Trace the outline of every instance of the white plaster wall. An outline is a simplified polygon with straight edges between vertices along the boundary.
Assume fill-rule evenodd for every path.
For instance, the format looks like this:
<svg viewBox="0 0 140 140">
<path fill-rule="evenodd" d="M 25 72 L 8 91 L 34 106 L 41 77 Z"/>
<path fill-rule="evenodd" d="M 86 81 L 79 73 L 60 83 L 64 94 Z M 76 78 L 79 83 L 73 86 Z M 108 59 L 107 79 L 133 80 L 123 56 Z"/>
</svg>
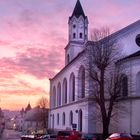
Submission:
<svg viewBox="0 0 140 140">
<path fill-rule="evenodd" d="M 69 119 L 70 113 L 71 110 L 73 113 L 73 123 L 77 124 L 77 131 L 78 129 L 78 112 L 76 112 L 76 110 L 80 110 L 81 108 L 83 115 L 83 122 L 82 120 L 83 126 L 83 132 L 88 132 L 88 126 L 87 128 L 88 122 L 87 124 L 88 120 L 88 117 L 87 119 L 88 113 L 88 104 L 84 102 L 85 103 L 72 104 L 74 105 L 67 106 L 60 108 L 52 110 L 51 111 L 51 112 L 49 113 L 54 114 L 55 118 L 54 125 L 54 129 L 60 130 L 62 129 L 71 128 L 70 121 L 70 117 Z M 62 124 L 62 115 L 64 111 L 65 113 L 65 125 Z M 57 123 L 57 115 L 59 112 L 59 126 Z"/>
<path fill-rule="evenodd" d="M 119 102 L 119 105 L 124 106 L 121 108 L 120 109 L 118 113 L 118 132 L 123 132 L 121 133 L 125 132 L 129 133 L 130 131 L 130 123 L 131 119 L 130 121 L 131 106 L 129 105 L 131 105 L 129 100 L 125 100 L 127 101 L 123 101 Z"/>
<path fill-rule="evenodd" d="M 140 108 L 139 110 L 140 104 L 140 95 L 136 93 L 136 76 L 139 71 L 140 73 L 140 57 L 136 57 L 138 58 L 133 58 L 126 60 L 121 63 L 122 67 L 123 68 L 124 68 L 122 72 L 126 74 L 128 77 L 129 95 L 130 99 L 125 100 L 127 101 L 120 102 L 125 105 L 129 112 L 127 113 L 126 113 L 125 117 L 120 116 L 120 113 L 118 116 L 118 131 L 121 132 L 127 132 L 135 135 L 139 135 L 140 133 L 140 113 L 139 115 Z"/>
<path fill-rule="evenodd" d="M 52 116 L 54 113 L 55 117 L 55 121 L 54 128 L 57 129 L 67 129 L 65 128 L 70 127 L 69 120 L 69 114 L 71 110 L 74 111 L 74 121 L 77 125 L 78 121 L 78 114 L 75 113 L 75 110 L 79 110 L 81 108 L 83 112 L 83 132 L 88 132 L 89 128 L 88 127 L 88 103 L 83 103 L 79 102 L 78 94 L 78 72 L 81 65 L 85 66 L 84 65 L 83 60 L 82 58 L 84 57 L 79 57 L 73 64 L 68 66 L 62 73 L 55 77 L 55 79 L 51 80 L 51 94 L 52 96 L 52 92 L 54 85 L 56 88 L 56 90 L 59 82 L 61 83 L 61 92 L 62 90 L 62 86 L 64 78 L 68 79 L 67 80 L 67 94 L 68 92 L 67 99 L 67 104 L 69 104 L 69 96 L 70 98 L 69 91 L 69 81 L 71 73 L 73 72 L 75 76 L 75 92 L 76 96 L 75 98 L 75 102 L 73 102 L 70 106 L 65 105 L 64 104 L 62 108 L 60 105 L 60 108 L 52 109 L 52 106 L 51 108 L 50 115 Z M 66 124 L 64 127 L 62 124 L 62 115 L 64 111 L 66 115 Z M 60 125 L 58 126 L 56 121 L 57 113 L 61 114 L 60 115 Z M 89 83 L 87 82 L 86 81 L 85 89 L 88 89 L 89 87 Z M 86 97 L 88 96 L 88 90 L 85 91 Z M 54 101 L 51 95 L 51 102 L 53 102 Z M 61 102 L 63 98 L 61 95 Z M 78 101 L 77 104 L 76 101 L 77 101 Z M 87 80 L 87 75 L 86 78 Z M 62 91 L 61 94 L 62 96 Z"/>
<path fill-rule="evenodd" d="M 132 103 L 132 125 L 131 123 L 132 127 L 131 130 L 132 134 L 136 135 L 140 135 L 140 107 L 139 109 L 140 105 L 140 99 L 135 99 L 137 100 L 133 100 Z"/>
<path fill-rule="evenodd" d="M 67 62 L 67 56 L 69 53 L 70 59 L 71 62 L 84 48 L 84 44 L 82 45 L 77 43 L 73 44 L 75 43 L 71 43 L 69 47 L 66 49 L 65 56 L 65 61 L 66 63 L 64 64 L 67 64 L 66 60 Z"/>
</svg>

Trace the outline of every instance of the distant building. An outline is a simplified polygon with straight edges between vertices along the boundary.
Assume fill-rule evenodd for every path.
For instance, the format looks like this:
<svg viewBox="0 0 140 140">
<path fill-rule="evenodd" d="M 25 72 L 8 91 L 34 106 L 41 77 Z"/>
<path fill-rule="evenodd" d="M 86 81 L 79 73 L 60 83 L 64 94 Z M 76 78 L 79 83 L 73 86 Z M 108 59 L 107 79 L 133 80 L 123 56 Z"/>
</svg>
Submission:
<svg viewBox="0 0 140 140">
<path fill-rule="evenodd" d="M 3 131 L 5 127 L 5 121 L 4 114 L 1 108 L 0 109 L 0 136 Z"/>
<path fill-rule="evenodd" d="M 43 109 L 39 107 L 36 107 L 32 109 L 27 112 L 26 113 L 24 117 L 24 121 L 23 128 L 24 133 L 33 133 L 31 132 L 35 133 L 39 133 L 38 132 L 40 133 L 40 131 L 44 131 L 44 127 L 46 129 L 48 126 L 48 109 Z M 43 125 L 45 124 L 46 126 Z"/>
<path fill-rule="evenodd" d="M 90 84 L 85 68 L 86 66 L 84 60 L 83 60 L 85 53 L 84 51 L 86 47 L 93 45 L 93 42 L 88 40 L 88 19 L 84 12 L 79 0 L 77 2 L 73 12 L 69 19 L 68 26 L 69 24 L 69 41 L 65 48 L 65 67 L 54 77 L 50 81 L 50 110 L 49 123 L 50 121 L 49 127 L 53 129 L 58 130 L 69 128 L 71 128 L 72 124 L 76 124 L 77 125 L 76 129 L 83 132 L 90 133 L 100 133 L 102 132 L 101 128 L 101 124 L 98 123 L 96 103 L 95 101 L 91 106 L 89 95 Z M 135 42 L 136 35 L 140 33 L 140 20 L 132 24 L 111 35 L 112 39 L 117 40 L 120 45 L 125 53 L 129 56 L 121 60 L 117 63 L 117 67 L 122 67 L 122 75 L 124 79 L 125 93 L 121 96 L 124 96 L 123 100 L 120 101 L 120 104 L 124 104 L 128 110 L 128 111 L 123 118 L 118 112 L 117 122 L 119 123 L 115 124 L 111 122 L 110 132 L 126 132 L 134 134 L 140 134 L 140 124 L 139 126 L 140 119 L 139 115 L 140 97 L 140 52 L 135 52 L 139 49 Z M 91 120 L 91 112 L 94 113 L 95 120 Z"/>
<path fill-rule="evenodd" d="M 25 113 L 32 109 L 30 103 L 29 103 L 25 109 Z M 24 111 L 23 109 L 22 111 Z"/>
</svg>

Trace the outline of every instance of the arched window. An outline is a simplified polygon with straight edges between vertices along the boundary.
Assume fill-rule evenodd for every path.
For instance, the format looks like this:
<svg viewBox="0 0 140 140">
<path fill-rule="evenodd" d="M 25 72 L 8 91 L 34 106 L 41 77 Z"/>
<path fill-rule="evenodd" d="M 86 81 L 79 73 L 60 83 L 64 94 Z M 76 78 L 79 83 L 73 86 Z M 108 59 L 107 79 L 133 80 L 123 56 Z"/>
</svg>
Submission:
<svg viewBox="0 0 140 140">
<path fill-rule="evenodd" d="M 85 69 L 82 65 L 79 70 L 78 81 L 78 97 L 80 98 L 84 98 L 85 96 Z"/>
<path fill-rule="evenodd" d="M 81 131 L 82 131 L 83 123 L 83 114 L 81 108 L 78 113 L 78 130 Z"/>
<path fill-rule="evenodd" d="M 75 101 L 75 77 L 74 73 L 71 73 L 69 83 L 69 100 L 70 102 Z"/>
<path fill-rule="evenodd" d="M 137 95 L 140 95 L 140 72 L 138 72 L 138 74 L 136 76 L 136 91 Z"/>
<path fill-rule="evenodd" d="M 128 79 L 126 75 L 124 73 L 121 77 L 121 95 L 124 97 L 128 96 Z"/>
<path fill-rule="evenodd" d="M 54 113 L 52 116 L 52 128 L 54 128 Z"/>
<path fill-rule="evenodd" d="M 59 107 L 61 104 L 61 84 L 59 82 L 57 89 L 57 101 Z"/>
<path fill-rule="evenodd" d="M 70 58 L 68 53 L 67 58 L 67 65 L 70 61 Z"/>
<path fill-rule="evenodd" d="M 73 33 L 73 39 L 77 38 L 76 37 L 76 33 Z"/>
<path fill-rule="evenodd" d="M 69 117 L 70 123 L 71 126 L 73 123 L 73 113 L 74 112 L 70 111 L 70 117 L 69 115 L 70 119 Z"/>
<path fill-rule="evenodd" d="M 67 102 L 67 82 L 66 77 L 63 82 L 63 104 L 66 104 Z"/>
<path fill-rule="evenodd" d="M 82 40 L 83 37 L 83 34 L 81 33 L 80 32 L 79 36 Z"/>
<path fill-rule="evenodd" d="M 59 114 L 57 114 L 57 125 L 59 125 Z"/>
<path fill-rule="evenodd" d="M 65 125 L 65 113 L 63 112 L 62 120 L 62 124 Z"/>
<path fill-rule="evenodd" d="M 53 107 L 56 107 L 56 88 L 54 86 L 53 91 L 53 100 L 52 98 Z"/>
</svg>

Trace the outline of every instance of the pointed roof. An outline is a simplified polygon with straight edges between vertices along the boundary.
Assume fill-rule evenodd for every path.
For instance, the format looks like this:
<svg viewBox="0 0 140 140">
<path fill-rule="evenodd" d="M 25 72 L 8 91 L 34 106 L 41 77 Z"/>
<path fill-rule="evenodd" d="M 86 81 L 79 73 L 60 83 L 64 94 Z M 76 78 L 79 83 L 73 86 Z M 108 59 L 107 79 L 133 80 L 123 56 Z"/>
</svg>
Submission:
<svg viewBox="0 0 140 140">
<path fill-rule="evenodd" d="M 78 19 L 81 15 L 85 18 L 86 17 L 84 13 L 83 9 L 79 0 L 77 0 L 77 2 L 75 6 L 74 10 L 71 17 L 76 16 Z"/>
<path fill-rule="evenodd" d="M 28 111 L 31 110 L 31 106 L 29 102 L 25 110 L 26 113 Z"/>
</svg>

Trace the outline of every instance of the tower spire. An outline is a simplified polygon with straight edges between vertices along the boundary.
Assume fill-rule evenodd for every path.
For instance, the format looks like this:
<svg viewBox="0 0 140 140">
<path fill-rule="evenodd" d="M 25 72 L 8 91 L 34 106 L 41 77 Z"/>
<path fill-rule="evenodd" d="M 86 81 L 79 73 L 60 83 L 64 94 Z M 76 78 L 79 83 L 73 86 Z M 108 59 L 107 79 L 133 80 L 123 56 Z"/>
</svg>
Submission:
<svg viewBox="0 0 140 140">
<path fill-rule="evenodd" d="M 76 16 L 78 19 L 81 15 L 85 18 L 86 17 L 80 2 L 81 1 L 77 0 L 77 2 L 75 6 L 74 10 L 71 17 Z"/>
</svg>

